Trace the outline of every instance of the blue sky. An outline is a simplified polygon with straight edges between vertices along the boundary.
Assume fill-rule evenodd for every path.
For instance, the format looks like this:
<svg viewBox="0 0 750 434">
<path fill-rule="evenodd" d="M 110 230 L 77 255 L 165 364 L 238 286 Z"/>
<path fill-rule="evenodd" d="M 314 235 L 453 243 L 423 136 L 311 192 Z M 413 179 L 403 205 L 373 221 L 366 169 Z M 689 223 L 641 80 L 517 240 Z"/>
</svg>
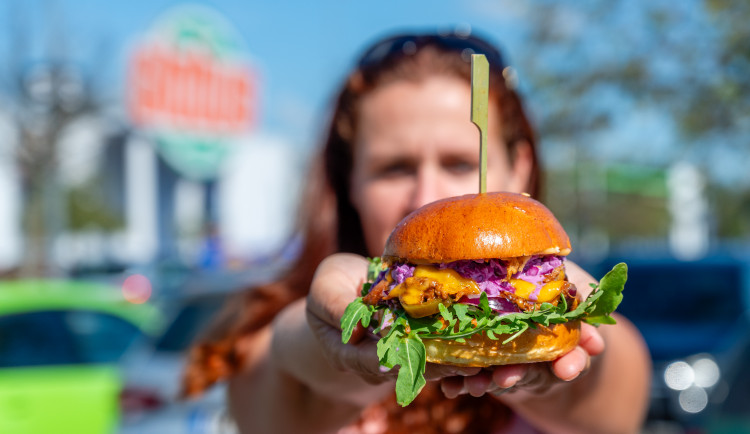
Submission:
<svg viewBox="0 0 750 434">
<path fill-rule="evenodd" d="M 501 43 L 512 60 L 514 49 L 522 44 L 523 26 L 514 23 L 520 10 L 510 2 L 494 2 L 489 0 L 451 1 L 406 1 L 386 0 L 374 2 L 350 1 L 278 1 L 204 0 L 191 3 L 212 7 L 230 21 L 244 40 L 250 58 L 261 79 L 261 128 L 275 134 L 288 135 L 298 145 L 305 147 L 315 140 L 316 127 L 323 118 L 333 91 L 346 74 L 358 52 L 375 37 L 401 29 L 442 29 L 469 26 Z M 15 1 L 7 0 L 0 10 L 0 22 L 9 22 L 11 16 L 20 14 L 19 22 L 29 30 L 32 48 L 28 58 L 38 56 L 50 39 L 60 39 L 53 35 L 60 34 L 67 50 L 89 69 L 97 69 L 106 89 L 117 99 L 122 95 L 121 84 L 130 47 L 153 23 L 160 15 L 171 7 L 186 2 L 172 0 L 130 1 L 109 2 L 101 0 L 45 0 Z M 15 49 L 6 43 L 2 49 L 6 57 Z"/>
<path fill-rule="evenodd" d="M 532 118 L 543 118 L 552 106 L 565 110 L 570 101 L 560 97 L 555 88 L 564 88 L 566 76 L 574 76 L 594 64 L 620 68 L 629 57 L 647 59 L 652 79 L 680 89 L 694 81 L 718 77 L 715 53 L 716 24 L 707 15 L 700 0 L 674 3 L 668 0 L 601 1 L 543 0 L 409 0 L 351 1 L 338 0 L 296 1 L 198 0 L 191 3 L 211 7 L 228 19 L 242 38 L 259 80 L 260 131 L 286 139 L 294 148 L 307 150 L 316 142 L 327 115 L 331 96 L 351 67 L 357 54 L 376 37 L 399 30 L 470 28 L 499 43 L 508 61 L 517 68 L 524 92 L 525 79 L 536 72 L 554 70 L 559 78 L 545 89 L 525 93 Z M 89 71 L 95 71 L 101 87 L 117 103 L 123 96 L 123 75 L 130 49 L 164 11 L 186 2 L 175 0 L 6 0 L 0 3 L 0 23 L 9 23 L 3 31 L 8 32 L 17 24 L 28 30 L 31 46 L 25 59 L 33 60 L 49 40 L 63 43 L 69 53 Z M 618 83 L 610 83 L 610 88 L 600 86 L 579 97 L 592 99 L 587 108 L 609 113 L 614 121 L 608 129 L 593 131 L 574 145 L 589 149 L 594 158 L 609 161 L 616 159 L 642 164 L 657 161 L 662 165 L 689 148 L 677 135 L 669 109 L 640 92 L 618 88 Z M 741 170 L 715 170 L 739 159 L 728 153 L 711 152 L 708 169 L 727 184 L 739 182 L 750 186 L 750 178 Z M 550 20 L 545 30 L 560 40 L 541 48 L 530 43 L 531 21 L 538 25 L 549 16 Z M 2 37 L 0 41 L 0 56 L 6 60 L 19 51 L 10 39 Z M 653 27 L 653 15 L 670 11 L 666 28 Z M 687 157 L 704 161 L 694 150 L 706 144 L 697 144 Z M 544 137 L 542 143 L 554 143 L 554 138 Z M 650 144 L 640 137 L 656 139 Z M 641 146 L 643 152 L 629 152 Z"/>
</svg>

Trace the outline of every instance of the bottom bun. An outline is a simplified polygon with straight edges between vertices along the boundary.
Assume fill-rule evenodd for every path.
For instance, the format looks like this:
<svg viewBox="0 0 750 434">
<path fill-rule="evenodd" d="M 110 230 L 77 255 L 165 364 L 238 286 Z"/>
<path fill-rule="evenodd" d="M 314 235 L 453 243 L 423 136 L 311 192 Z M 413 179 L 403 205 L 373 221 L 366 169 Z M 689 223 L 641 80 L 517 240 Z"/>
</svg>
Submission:
<svg viewBox="0 0 750 434">
<path fill-rule="evenodd" d="M 483 334 L 478 334 L 466 339 L 463 343 L 453 340 L 431 339 L 423 339 L 426 349 L 426 357 L 428 362 L 463 366 L 478 367 L 547 361 L 554 360 L 575 348 L 580 338 L 580 321 L 575 321 L 548 326 L 538 325 L 536 329 L 530 328 L 512 341 L 506 344 L 502 343 L 509 335 L 497 335 L 498 340 L 492 340 Z"/>
</svg>

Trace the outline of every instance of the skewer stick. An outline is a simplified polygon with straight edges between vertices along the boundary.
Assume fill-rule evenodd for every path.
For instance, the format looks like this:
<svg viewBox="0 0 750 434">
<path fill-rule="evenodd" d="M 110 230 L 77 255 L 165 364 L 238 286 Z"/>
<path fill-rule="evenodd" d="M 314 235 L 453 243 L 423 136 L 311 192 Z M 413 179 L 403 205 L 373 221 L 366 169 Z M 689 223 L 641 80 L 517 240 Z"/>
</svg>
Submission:
<svg viewBox="0 0 750 434">
<path fill-rule="evenodd" d="M 489 65 L 484 54 L 472 54 L 471 59 L 471 121 L 478 127 L 480 135 L 479 188 L 480 194 L 486 193 L 487 163 L 487 143 L 488 105 L 489 69 Z"/>
</svg>

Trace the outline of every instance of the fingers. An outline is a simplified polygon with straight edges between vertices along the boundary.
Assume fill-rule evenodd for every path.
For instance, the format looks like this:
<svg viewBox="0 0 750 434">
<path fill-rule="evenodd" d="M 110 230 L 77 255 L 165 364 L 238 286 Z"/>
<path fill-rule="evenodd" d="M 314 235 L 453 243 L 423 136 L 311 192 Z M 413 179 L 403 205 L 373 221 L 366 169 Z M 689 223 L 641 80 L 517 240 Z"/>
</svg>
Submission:
<svg viewBox="0 0 750 434">
<path fill-rule="evenodd" d="M 340 327 L 340 320 L 348 304 L 358 296 L 367 272 L 367 259 L 351 254 L 336 254 L 327 258 L 321 263 L 316 271 L 307 299 L 308 310 L 321 320 L 334 327 Z"/>
<path fill-rule="evenodd" d="M 469 394 L 475 397 L 481 397 L 486 393 L 498 390 L 498 388 L 493 382 L 493 370 L 475 368 L 480 370 L 474 374 L 463 376 L 458 375 L 446 377 L 441 380 L 441 389 L 446 397 L 451 399 L 463 394 Z"/>
<path fill-rule="evenodd" d="M 508 365 L 504 366 L 499 366 L 494 369 L 492 377 L 494 383 L 501 389 L 507 389 L 513 387 L 521 381 L 525 375 L 528 369 L 528 365 Z"/>
<path fill-rule="evenodd" d="M 601 354 L 605 348 L 605 341 L 597 328 L 584 322 L 581 326 L 581 337 L 578 345 L 586 351 L 591 356 L 595 356 Z"/>
<path fill-rule="evenodd" d="M 483 396 L 490 386 L 492 382 L 492 373 L 486 370 L 483 370 L 474 376 L 464 377 L 464 385 L 467 391 L 471 396 L 475 397 L 479 397 Z"/>
<path fill-rule="evenodd" d="M 554 361 L 524 364 L 496 366 L 490 369 L 483 369 L 475 375 L 462 377 L 456 376 L 443 378 L 441 382 L 441 388 L 446 398 L 454 398 L 459 395 L 468 394 L 477 397 L 487 393 L 498 396 L 516 389 L 522 389 L 540 393 L 544 392 L 554 385 L 573 380 L 577 378 L 589 368 L 591 360 L 589 352 L 581 346 L 577 346 L 573 350 Z M 595 333 L 591 334 L 589 345 L 593 351 L 603 351 L 603 340 L 594 329 Z"/>
<path fill-rule="evenodd" d="M 551 363 L 551 368 L 556 377 L 564 381 L 570 381 L 578 377 L 589 366 L 590 360 L 589 354 L 582 347 L 578 346 L 572 351 L 552 362 Z"/>
<path fill-rule="evenodd" d="M 448 377 L 459 377 L 472 376 L 478 374 L 482 369 L 478 367 L 464 367 L 431 363 L 427 363 L 425 373 L 425 380 L 437 380 Z"/>
<path fill-rule="evenodd" d="M 462 377 L 455 376 L 453 377 L 449 377 L 442 379 L 440 383 L 441 389 L 443 393 L 447 398 L 452 399 L 457 397 L 462 394 L 466 394 L 466 390 L 464 387 L 464 381 Z"/>
<path fill-rule="evenodd" d="M 320 343 L 322 352 L 330 363 L 337 369 L 356 373 L 370 384 L 378 384 L 389 380 L 395 377 L 397 371 L 381 371 L 377 356 L 376 341 L 365 338 L 355 345 L 341 343 L 341 333 L 339 329 L 331 326 L 317 317 L 308 310 L 307 315 L 308 324 Z"/>
</svg>

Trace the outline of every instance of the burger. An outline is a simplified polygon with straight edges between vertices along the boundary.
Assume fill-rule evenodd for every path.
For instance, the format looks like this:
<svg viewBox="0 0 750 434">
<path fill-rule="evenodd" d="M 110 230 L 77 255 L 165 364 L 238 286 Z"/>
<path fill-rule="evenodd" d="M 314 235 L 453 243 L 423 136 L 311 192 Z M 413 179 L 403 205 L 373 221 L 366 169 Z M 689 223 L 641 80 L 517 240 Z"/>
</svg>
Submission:
<svg viewBox="0 0 750 434">
<path fill-rule="evenodd" d="M 610 315 L 620 302 L 627 271 L 625 264 L 618 264 L 583 301 L 575 285 L 569 281 L 565 268 L 566 256 L 572 251 L 569 239 L 560 223 L 544 205 L 524 194 L 502 193 L 484 193 L 444 199 L 424 206 L 405 217 L 390 234 L 382 257 L 372 261 L 368 281 L 363 287 L 361 296 L 349 305 L 342 319 L 342 340 L 347 342 L 358 323 L 379 336 L 378 355 L 381 365 L 388 369 L 399 366 L 396 388 L 398 402 L 408 406 L 425 383 L 424 374 L 426 362 L 475 367 L 549 361 L 554 360 L 575 348 L 579 341 L 581 320 L 594 324 L 615 323 Z"/>
</svg>

